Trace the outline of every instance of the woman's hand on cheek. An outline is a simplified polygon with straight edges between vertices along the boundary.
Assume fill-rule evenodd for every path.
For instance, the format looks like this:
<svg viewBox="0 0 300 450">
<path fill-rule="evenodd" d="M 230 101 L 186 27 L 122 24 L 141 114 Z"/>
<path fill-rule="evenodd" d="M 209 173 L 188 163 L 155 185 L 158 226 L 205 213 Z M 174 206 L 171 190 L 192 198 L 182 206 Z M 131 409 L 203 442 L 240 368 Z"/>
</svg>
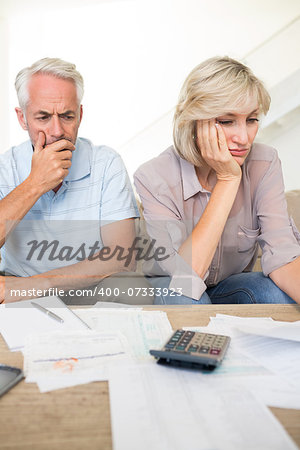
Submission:
<svg viewBox="0 0 300 450">
<path fill-rule="evenodd" d="M 203 159 L 216 173 L 218 180 L 230 181 L 232 180 L 241 178 L 241 169 L 239 165 L 235 160 L 229 151 L 228 148 L 225 135 L 220 125 L 216 123 L 214 119 L 209 120 L 201 120 L 197 121 L 197 145 Z"/>
</svg>

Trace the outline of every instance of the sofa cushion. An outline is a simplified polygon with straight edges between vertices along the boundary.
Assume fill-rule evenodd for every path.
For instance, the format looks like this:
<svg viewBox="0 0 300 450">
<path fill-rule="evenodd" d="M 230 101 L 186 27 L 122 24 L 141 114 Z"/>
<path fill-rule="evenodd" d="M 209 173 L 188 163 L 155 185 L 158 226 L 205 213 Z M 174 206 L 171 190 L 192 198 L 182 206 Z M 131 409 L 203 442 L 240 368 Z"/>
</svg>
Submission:
<svg viewBox="0 0 300 450">
<path fill-rule="evenodd" d="M 286 192 L 287 207 L 289 215 L 291 216 L 298 230 L 300 230 L 300 190 L 292 190 Z M 260 256 L 261 258 L 261 249 L 259 249 L 259 252 L 257 260 L 254 266 L 253 271 L 261 271 Z"/>
</svg>

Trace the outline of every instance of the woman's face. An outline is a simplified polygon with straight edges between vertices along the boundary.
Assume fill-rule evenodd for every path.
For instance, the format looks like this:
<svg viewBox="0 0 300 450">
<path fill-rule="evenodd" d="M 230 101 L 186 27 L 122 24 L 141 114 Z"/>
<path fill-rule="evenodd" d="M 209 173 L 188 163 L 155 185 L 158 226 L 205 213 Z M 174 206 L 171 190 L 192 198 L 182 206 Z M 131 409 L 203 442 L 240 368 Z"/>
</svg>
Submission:
<svg viewBox="0 0 300 450">
<path fill-rule="evenodd" d="M 226 113 L 216 118 L 216 123 L 220 124 L 225 135 L 229 151 L 241 167 L 250 151 L 253 142 L 258 130 L 259 117 L 259 109 L 257 104 L 257 100 L 252 99 L 246 104 L 240 110 Z"/>
</svg>

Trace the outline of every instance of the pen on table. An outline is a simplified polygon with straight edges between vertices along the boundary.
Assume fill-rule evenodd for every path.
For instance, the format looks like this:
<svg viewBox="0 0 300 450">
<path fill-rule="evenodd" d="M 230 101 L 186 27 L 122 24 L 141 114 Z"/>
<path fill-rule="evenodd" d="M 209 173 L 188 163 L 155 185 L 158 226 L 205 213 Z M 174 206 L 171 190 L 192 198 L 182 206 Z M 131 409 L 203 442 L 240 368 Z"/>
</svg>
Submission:
<svg viewBox="0 0 300 450">
<path fill-rule="evenodd" d="M 32 306 L 36 308 L 47 315 L 53 319 L 62 323 L 65 321 L 60 317 L 51 311 L 45 308 L 37 303 L 33 302 L 31 302 Z"/>
</svg>

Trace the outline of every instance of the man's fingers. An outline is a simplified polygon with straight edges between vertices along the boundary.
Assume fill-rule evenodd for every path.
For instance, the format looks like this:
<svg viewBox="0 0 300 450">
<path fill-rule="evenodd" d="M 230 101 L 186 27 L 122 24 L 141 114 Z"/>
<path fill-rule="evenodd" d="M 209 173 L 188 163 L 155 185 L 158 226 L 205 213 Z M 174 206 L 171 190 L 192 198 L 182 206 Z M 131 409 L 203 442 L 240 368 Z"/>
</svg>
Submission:
<svg viewBox="0 0 300 450">
<path fill-rule="evenodd" d="M 70 141 L 66 139 L 62 139 L 57 141 L 56 141 L 48 145 L 47 144 L 47 149 L 52 150 L 58 152 L 63 150 L 67 150 L 74 151 L 75 149 L 75 148 L 74 144 Z"/>
<path fill-rule="evenodd" d="M 65 150 L 65 149 L 58 152 L 54 155 L 52 156 L 56 159 L 61 160 L 71 160 L 72 158 L 72 151 L 70 150 Z"/>
<path fill-rule="evenodd" d="M 38 153 L 40 151 L 44 148 L 46 139 L 45 135 L 41 130 L 38 135 L 38 138 L 35 145 L 34 150 L 34 151 Z"/>
<path fill-rule="evenodd" d="M 71 151 L 71 152 L 75 150 L 75 148 L 74 144 L 70 141 L 66 139 L 62 139 L 46 145 L 46 137 L 44 133 L 45 132 L 40 131 L 38 135 L 38 138 L 35 145 L 35 151 L 38 152 L 44 149 L 49 150 L 56 152 L 58 152 L 66 150 Z"/>
</svg>

